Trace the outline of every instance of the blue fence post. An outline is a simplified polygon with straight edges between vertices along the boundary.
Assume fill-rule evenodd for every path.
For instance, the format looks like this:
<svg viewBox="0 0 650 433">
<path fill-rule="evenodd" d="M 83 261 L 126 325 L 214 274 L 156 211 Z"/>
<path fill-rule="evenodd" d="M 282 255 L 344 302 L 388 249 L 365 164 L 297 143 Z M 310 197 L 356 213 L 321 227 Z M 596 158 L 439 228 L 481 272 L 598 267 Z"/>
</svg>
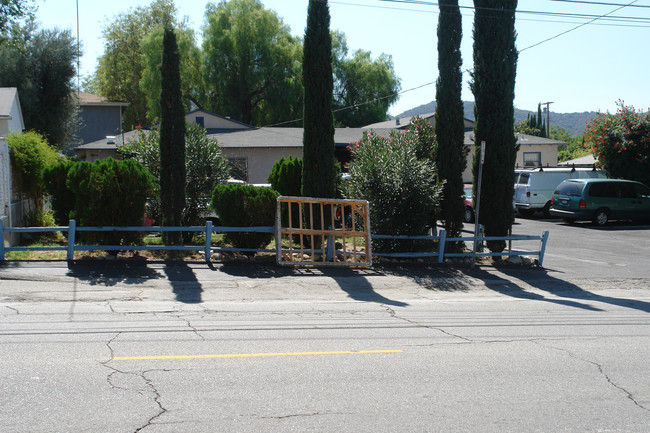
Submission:
<svg viewBox="0 0 650 433">
<path fill-rule="evenodd" d="M 74 249 L 76 230 L 76 220 L 69 220 L 68 233 L 67 261 L 72 261 L 74 257 Z"/>
<path fill-rule="evenodd" d="M 548 231 L 544 231 L 542 235 L 540 252 L 539 253 L 539 257 L 538 262 L 539 266 L 542 266 L 546 247 L 546 244 L 549 236 L 549 232 Z"/>
<path fill-rule="evenodd" d="M 206 227 L 205 234 L 206 232 L 205 254 L 205 259 L 208 264 L 210 263 L 211 259 L 211 245 L 212 225 L 212 221 L 208 220 L 207 222 L 206 220 Z"/>
<path fill-rule="evenodd" d="M 444 259 L 444 254 L 446 239 L 446 230 L 441 228 L 439 236 L 440 238 L 439 242 L 438 255 L 438 263 L 443 263 Z"/>
<path fill-rule="evenodd" d="M 4 231 L 4 222 L 1 218 L 0 221 L 0 261 L 4 261 L 5 260 Z"/>
</svg>

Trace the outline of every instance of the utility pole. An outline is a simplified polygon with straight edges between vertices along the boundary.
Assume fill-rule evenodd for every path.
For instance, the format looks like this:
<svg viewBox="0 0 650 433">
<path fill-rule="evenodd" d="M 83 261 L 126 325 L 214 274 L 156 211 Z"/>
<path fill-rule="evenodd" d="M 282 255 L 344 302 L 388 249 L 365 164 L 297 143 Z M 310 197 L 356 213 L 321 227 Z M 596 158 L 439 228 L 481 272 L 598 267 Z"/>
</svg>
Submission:
<svg viewBox="0 0 650 433">
<path fill-rule="evenodd" d="M 550 114 L 549 105 L 555 102 L 544 102 L 546 103 L 541 103 L 542 105 L 546 105 L 546 108 L 545 108 L 547 116 L 546 127 L 547 125 L 547 133 L 546 137 L 549 138 L 550 136 Z"/>
</svg>

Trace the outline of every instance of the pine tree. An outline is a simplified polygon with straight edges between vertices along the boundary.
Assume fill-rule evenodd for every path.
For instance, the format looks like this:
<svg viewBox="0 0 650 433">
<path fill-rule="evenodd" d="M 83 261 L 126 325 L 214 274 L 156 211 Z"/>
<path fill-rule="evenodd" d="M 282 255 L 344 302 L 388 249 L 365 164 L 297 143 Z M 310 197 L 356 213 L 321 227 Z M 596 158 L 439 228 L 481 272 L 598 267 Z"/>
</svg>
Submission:
<svg viewBox="0 0 650 433">
<path fill-rule="evenodd" d="M 444 222 L 449 237 L 459 237 L 463 226 L 464 207 L 463 196 L 463 183 L 462 174 L 466 165 L 464 138 L 464 113 L 461 95 L 462 89 L 462 74 L 461 70 L 462 62 L 460 47 L 462 36 L 462 27 L 461 16 L 457 0 L 440 0 L 439 4 L 440 10 L 438 29 L 438 62 L 439 76 L 436 87 L 436 101 L 435 126 L 437 145 L 435 155 L 435 159 L 438 169 L 439 178 L 445 181 L 441 203 L 441 218 Z"/>
<path fill-rule="evenodd" d="M 163 40 L 163 54 L 161 70 L 162 79 L 160 137 L 160 153 L 161 173 L 160 177 L 162 220 L 163 226 L 182 226 L 182 214 L 185 203 L 185 122 L 181 91 L 180 73 L 179 71 L 180 57 L 175 34 L 171 27 L 166 27 Z M 163 237 L 168 244 L 181 244 L 181 232 L 165 232 Z"/>
<path fill-rule="evenodd" d="M 303 177 L 302 192 L 304 196 L 326 198 L 333 198 L 335 194 L 336 175 L 334 149 L 335 151 L 333 117 L 331 110 L 333 90 L 332 59 L 332 46 L 330 32 L 330 21 L 329 8 L 327 0 L 310 0 L 308 7 L 307 24 L 304 42 L 303 67 L 304 102 L 303 165 Z"/>
<path fill-rule="evenodd" d="M 485 160 L 483 170 L 480 216 L 480 222 L 484 227 L 486 236 L 506 236 L 512 225 L 514 217 L 512 202 L 514 190 L 513 177 L 517 148 L 514 132 L 514 93 L 518 52 L 515 46 L 515 12 L 517 0 L 474 0 L 475 16 L 473 33 L 474 45 L 474 65 L 471 86 L 475 99 L 475 139 L 476 149 L 473 167 L 475 186 L 478 182 L 478 165 L 480 161 L 480 145 L 482 141 L 486 142 Z M 488 248 L 495 252 L 502 251 L 505 247 L 505 241 L 487 241 Z"/>
</svg>

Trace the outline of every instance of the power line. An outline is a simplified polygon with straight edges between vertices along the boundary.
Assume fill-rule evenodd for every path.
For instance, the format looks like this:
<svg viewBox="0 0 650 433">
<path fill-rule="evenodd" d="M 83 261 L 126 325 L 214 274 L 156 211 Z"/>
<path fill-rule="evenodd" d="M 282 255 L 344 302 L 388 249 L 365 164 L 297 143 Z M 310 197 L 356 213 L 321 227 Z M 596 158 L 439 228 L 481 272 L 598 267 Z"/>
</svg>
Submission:
<svg viewBox="0 0 650 433">
<path fill-rule="evenodd" d="M 388 95 L 380 97 L 367 101 L 336 109 L 337 110 L 332 110 L 332 114 L 338 112 L 367 105 L 381 100 L 390 98 L 394 96 L 400 95 L 404 93 L 416 90 L 436 83 L 436 81 L 432 81 L 409 89 L 404 90 Z M 293 123 L 298 122 L 303 120 L 303 118 L 296 119 L 267 125 L 264 127 L 271 127 Z"/>
<path fill-rule="evenodd" d="M 603 6 L 620 6 L 636 8 L 646 8 L 650 9 L 650 5 L 636 5 L 615 3 L 597 2 L 593 1 L 575 0 L 550 0 L 550 1 L 567 3 L 576 4 L 583 4 Z"/>
<path fill-rule="evenodd" d="M 535 11 L 521 10 L 515 10 L 515 13 L 578 19 L 582 18 L 590 20 L 580 24 L 568 30 L 564 31 L 544 40 L 519 50 L 520 53 L 560 37 L 571 32 L 600 20 L 619 21 L 619 22 L 632 21 L 648 22 L 650 25 L 650 18 L 636 17 L 613 16 L 611 15 L 622 9 L 630 7 L 645 8 L 650 8 L 650 6 L 644 5 L 634 5 L 638 0 L 634 0 L 627 4 L 613 3 L 605 3 L 582 0 L 551 0 L 549 1 L 579 4 L 584 4 L 604 6 L 617 6 L 617 8 L 603 15 L 570 13 Z M 434 81 L 405 90 L 396 93 L 338 109 L 332 111 L 333 113 L 362 106 L 373 103 L 377 101 L 399 95 L 431 85 L 436 83 Z M 439 13 L 439 12 L 379 6 L 357 4 L 340 1 L 331 1 L 330 3 L 353 6 L 410 11 L 416 11 L 422 13 Z M 382 2 L 402 4 L 409 4 L 425 6 L 433 6 L 437 7 L 439 3 L 421 0 L 373 0 L 377 2 Z M 269 127 L 298 122 L 303 118 L 267 125 Z M 645 26 L 623 24 L 597 24 L 622 27 L 649 27 Z M 519 20 L 561 23 L 557 21 L 545 20 L 533 20 L 519 19 Z M 477 8 L 469 6 L 459 6 L 459 9 L 465 9 L 476 10 Z M 507 12 L 503 10 L 492 8 L 481 8 L 481 10 L 492 10 L 502 12 Z M 464 72 L 471 73 L 471 69 Z M 570 24 L 570 22 L 564 22 Z"/>
<path fill-rule="evenodd" d="M 611 12 L 595 18 L 588 22 L 579 25 L 575 27 L 551 37 L 532 45 L 522 49 L 518 52 L 522 52 L 557 38 L 566 34 L 572 32 L 593 22 L 609 15 L 619 10 L 631 5 L 638 0 L 634 0 L 627 5 L 623 5 L 612 11 Z"/>
</svg>

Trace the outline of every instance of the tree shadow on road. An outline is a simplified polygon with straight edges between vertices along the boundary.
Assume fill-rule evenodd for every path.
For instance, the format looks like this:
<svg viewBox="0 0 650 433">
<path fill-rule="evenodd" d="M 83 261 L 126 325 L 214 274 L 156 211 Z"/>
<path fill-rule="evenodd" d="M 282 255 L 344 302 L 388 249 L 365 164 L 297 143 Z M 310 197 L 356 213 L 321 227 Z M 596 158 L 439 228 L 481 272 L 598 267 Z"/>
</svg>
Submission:
<svg viewBox="0 0 650 433">
<path fill-rule="evenodd" d="M 326 268 L 304 268 L 282 267 L 275 264 L 267 263 L 232 261 L 221 264 L 217 269 L 229 275 L 251 278 L 277 278 L 290 276 L 313 277 L 329 277 L 336 283 L 341 290 L 347 293 L 349 297 L 357 301 L 378 303 L 393 306 L 409 306 L 403 302 L 389 299 L 376 292 L 367 277 L 373 275 L 381 275 L 381 271 L 370 269 Z"/>
<path fill-rule="evenodd" d="M 67 276 L 76 278 L 81 281 L 91 285 L 101 285 L 109 287 L 119 284 L 141 284 L 149 280 L 158 280 L 167 278 L 173 289 L 177 301 L 185 303 L 202 303 L 202 286 L 187 262 L 170 260 L 162 262 L 163 266 L 162 272 L 149 266 L 151 263 L 144 260 L 114 260 L 110 261 L 90 260 L 69 262 Z"/>
<path fill-rule="evenodd" d="M 114 286 L 120 283 L 125 284 L 140 284 L 147 280 L 160 279 L 165 277 L 155 269 L 150 268 L 145 260 L 115 260 L 111 261 L 89 260 L 82 260 L 80 261 L 69 262 L 67 276 L 72 277 L 91 285 L 95 285 Z"/>
<path fill-rule="evenodd" d="M 470 269 L 468 265 L 459 264 L 455 266 L 428 264 L 415 264 L 411 263 L 399 264 L 390 263 L 382 266 L 382 270 L 385 274 L 408 277 L 425 289 L 433 291 L 456 292 L 468 292 L 478 286 L 484 286 L 499 293 L 516 298 L 548 302 L 571 307 L 594 311 L 603 311 L 587 303 L 574 300 L 550 298 L 526 289 L 512 279 L 501 277 L 489 269 L 483 268 Z M 527 275 L 526 271 L 531 271 L 538 279 L 543 273 L 545 284 L 561 286 L 566 290 L 580 291 L 581 289 L 571 283 L 551 277 L 538 269 L 525 268 L 510 266 L 505 266 L 497 269 L 504 274 L 511 272 L 515 276 L 533 287 L 537 287 L 533 282 L 535 278 L 530 278 L 531 282 L 527 282 L 521 275 Z"/>
<path fill-rule="evenodd" d="M 557 297 L 564 298 L 559 300 L 541 297 L 546 301 L 553 301 L 559 303 L 562 301 L 568 305 L 574 304 L 580 308 L 592 309 L 596 311 L 601 311 L 603 310 L 578 301 L 588 302 L 593 301 L 628 308 L 650 313 L 650 303 L 645 301 L 625 298 L 618 298 L 609 296 L 605 296 L 586 290 L 575 284 L 549 275 L 548 271 L 542 268 L 528 269 L 530 268 L 519 269 L 515 267 L 506 266 L 496 268 L 508 276 L 516 278 L 537 289 L 549 292 Z"/>
<path fill-rule="evenodd" d="M 201 303 L 203 288 L 190 266 L 185 261 L 174 261 L 170 260 L 164 262 L 164 271 L 173 289 L 177 301 L 190 304 Z"/>
</svg>

